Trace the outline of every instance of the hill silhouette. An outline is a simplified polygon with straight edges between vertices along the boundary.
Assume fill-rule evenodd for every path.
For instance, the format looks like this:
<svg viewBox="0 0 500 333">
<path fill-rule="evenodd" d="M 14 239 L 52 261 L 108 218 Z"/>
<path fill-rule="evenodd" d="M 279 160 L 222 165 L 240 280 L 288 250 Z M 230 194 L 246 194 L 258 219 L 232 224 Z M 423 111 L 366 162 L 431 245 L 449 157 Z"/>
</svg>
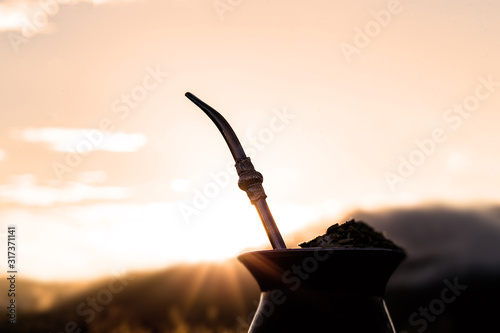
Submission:
<svg viewBox="0 0 500 333">
<path fill-rule="evenodd" d="M 332 224 L 345 221 L 352 217 L 366 222 L 406 249 L 408 256 L 391 278 L 387 289 L 386 302 L 398 332 L 429 332 L 452 333 L 491 331 L 496 325 L 496 315 L 500 309 L 498 302 L 500 295 L 500 207 L 490 207 L 459 209 L 444 207 L 431 207 L 414 209 L 389 209 L 381 211 L 354 211 L 340 221 L 322 221 L 286 238 L 287 244 L 295 244 L 321 234 Z M 140 272 L 106 278 L 87 285 L 74 283 L 54 284 L 23 280 L 19 281 L 19 289 L 23 299 L 19 306 L 18 322 L 14 327 L 3 320 L 0 324 L 0 331 L 5 332 L 178 332 L 243 332 L 258 304 L 259 292 L 257 284 L 243 266 L 235 258 L 225 262 L 178 265 L 156 272 Z M 424 319 L 423 311 L 437 305 L 449 283 L 462 286 L 454 300 L 438 310 L 438 316 L 430 312 L 429 319 Z"/>
</svg>

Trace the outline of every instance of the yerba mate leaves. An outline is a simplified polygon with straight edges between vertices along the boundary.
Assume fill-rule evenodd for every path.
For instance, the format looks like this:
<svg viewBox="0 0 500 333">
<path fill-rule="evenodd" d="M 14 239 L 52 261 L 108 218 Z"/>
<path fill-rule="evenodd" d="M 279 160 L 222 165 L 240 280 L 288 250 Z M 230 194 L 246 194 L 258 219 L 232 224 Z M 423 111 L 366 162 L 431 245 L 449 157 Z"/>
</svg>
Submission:
<svg viewBox="0 0 500 333">
<path fill-rule="evenodd" d="M 386 238 L 380 233 L 376 231 L 371 227 L 361 221 L 356 221 L 353 219 L 340 225 L 337 223 L 329 227 L 324 235 L 319 236 L 307 242 L 304 242 L 298 245 L 303 248 L 312 247 L 321 247 L 325 248 L 329 247 L 358 248 L 384 248 L 403 251 L 402 249 Z"/>
</svg>

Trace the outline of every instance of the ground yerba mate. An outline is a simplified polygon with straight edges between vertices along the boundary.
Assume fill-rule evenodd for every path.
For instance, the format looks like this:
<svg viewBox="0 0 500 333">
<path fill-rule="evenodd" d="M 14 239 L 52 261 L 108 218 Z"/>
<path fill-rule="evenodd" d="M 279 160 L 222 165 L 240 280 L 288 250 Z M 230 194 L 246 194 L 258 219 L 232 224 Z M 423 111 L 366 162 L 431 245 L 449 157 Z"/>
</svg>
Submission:
<svg viewBox="0 0 500 333">
<path fill-rule="evenodd" d="M 307 242 L 304 242 L 298 245 L 303 248 L 314 247 L 319 247 L 328 248 L 332 247 L 355 248 L 382 248 L 403 251 L 403 249 L 394 244 L 391 240 L 387 239 L 382 233 L 376 231 L 371 227 L 361 221 L 356 221 L 353 219 L 340 225 L 337 223 L 329 227 L 324 235 L 321 235 Z"/>
</svg>

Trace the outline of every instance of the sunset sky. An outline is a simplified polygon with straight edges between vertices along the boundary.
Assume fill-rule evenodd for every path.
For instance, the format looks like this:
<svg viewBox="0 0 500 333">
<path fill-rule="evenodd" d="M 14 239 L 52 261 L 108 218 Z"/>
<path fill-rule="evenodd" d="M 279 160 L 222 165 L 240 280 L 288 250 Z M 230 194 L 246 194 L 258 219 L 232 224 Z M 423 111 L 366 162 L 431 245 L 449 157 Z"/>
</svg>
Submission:
<svg viewBox="0 0 500 333">
<path fill-rule="evenodd" d="M 0 5 L 0 232 L 4 243 L 8 224 L 18 226 L 18 264 L 22 276 L 44 280 L 66 280 L 94 278 L 117 271 L 157 268 L 180 262 L 233 257 L 245 249 L 269 246 L 257 214 L 244 193 L 238 189 L 231 153 L 211 120 L 184 96 L 188 90 L 223 114 L 238 135 L 258 171 L 262 172 L 270 208 L 283 235 L 325 218 L 337 219 L 351 209 L 424 204 L 436 202 L 451 204 L 497 203 L 500 198 L 499 156 L 500 84 L 500 1 L 358 1 L 114 0 L 3 0 Z"/>
</svg>

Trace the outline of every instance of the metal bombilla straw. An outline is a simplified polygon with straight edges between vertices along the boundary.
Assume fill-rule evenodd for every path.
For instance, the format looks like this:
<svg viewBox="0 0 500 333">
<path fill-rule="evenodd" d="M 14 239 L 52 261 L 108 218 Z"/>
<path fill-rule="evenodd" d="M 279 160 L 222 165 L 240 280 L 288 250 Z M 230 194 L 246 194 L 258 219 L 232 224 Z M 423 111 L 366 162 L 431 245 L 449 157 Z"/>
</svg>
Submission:
<svg viewBox="0 0 500 333">
<path fill-rule="evenodd" d="M 273 249 L 286 249 L 286 246 L 271 213 L 266 201 L 266 195 L 262 186 L 263 180 L 262 174 L 256 171 L 250 160 L 246 155 L 236 135 L 230 125 L 221 114 L 189 92 L 184 95 L 200 108 L 212 120 L 219 130 L 224 138 L 228 146 L 235 161 L 235 165 L 239 178 L 238 185 L 242 190 L 246 192 L 251 202 L 256 208 L 260 217 Z"/>
</svg>

